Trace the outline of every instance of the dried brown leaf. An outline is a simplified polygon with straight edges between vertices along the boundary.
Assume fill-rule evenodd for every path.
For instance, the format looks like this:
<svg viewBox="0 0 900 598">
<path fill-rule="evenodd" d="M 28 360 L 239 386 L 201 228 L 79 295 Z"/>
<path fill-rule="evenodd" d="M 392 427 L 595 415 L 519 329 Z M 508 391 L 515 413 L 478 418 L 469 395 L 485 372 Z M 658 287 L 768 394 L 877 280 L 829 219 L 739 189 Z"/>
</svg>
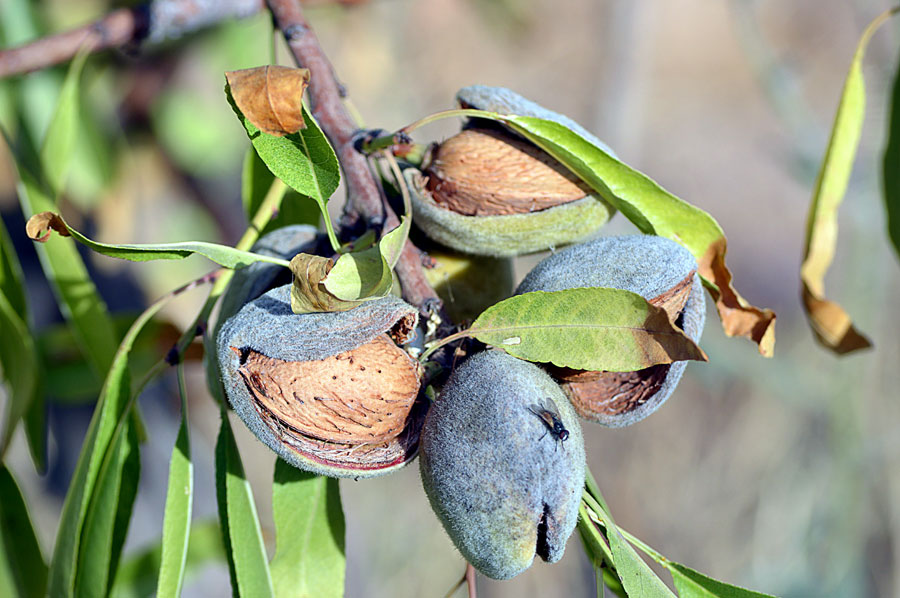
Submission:
<svg viewBox="0 0 900 598">
<path fill-rule="evenodd" d="M 802 296 L 805 309 L 812 329 L 816 337 L 822 344 L 838 354 L 844 354 L 871 347 L 871 342 L 853 326 L 851 318 L 840 305 L 816 294 L 804 280 Z"/>
<path fill-rule="evenodd" d="M 347 311 L 359 305 L 360 301 L 346 301 L 339 299 L 330 293 L 325 287 L 324 281 L 334 265 L 334 261 L 330 258 L 302 253 L 295 255 L 290 264 L 290 268 L 294 276 L 291 292 L 291 306 L 294 313 Z"/>
<path fill-rule="evenodd" d="M 231 91 L 231 95 L 239 110 L 249 121 L 263 132 L 276 136 L 282 136 L 295 133 L 307 127 L 302 114 L 302 95 L 309 81 L 310 73 L 308 69 L 293 68 L 274 65 L 267 65 L 253 68 L 226 72 L 225 76 Z"/>
<path fill-rule="evenodd" d="M 45 242 L 50 238 L 51 231 L 55 230 L 62 236 L 70 236 L 68 228 L 63 220 L 58 214 L 47 211 L 33 215 L 26 223 L 26 232 L 29 238 L 35 241 L 41 242 Z"/>
<path fill-rule="evenodd" d="M 771 309 L 761 309 L 751 305 L 737 293 L 731 283 L 732 274 L 725 264 L 726 242 L 723 236 L 720 239 L 710 244 L 706 253 L 699 262 L 699 272 L 706 279 L 714 282 L 715 288 L 709 285 L 707 288 L 715 302 L 725 333 L 729 336 L 741 336 L 749 338 L 758 345 L 759 353 L 765 357 L 772 357 L 774 353 L 775 333 L 774 329 L 776 316 Z"/>
<path fill-rule="evenodd" d="M 671 322 L 675 322 L 682 311 L 691 293 L 693 280 L 696 270 L 691 270 L 680 282 L 670 289 L 653 298 L 647 299 L 650 304 L 665 310 Z"/>
</svg>

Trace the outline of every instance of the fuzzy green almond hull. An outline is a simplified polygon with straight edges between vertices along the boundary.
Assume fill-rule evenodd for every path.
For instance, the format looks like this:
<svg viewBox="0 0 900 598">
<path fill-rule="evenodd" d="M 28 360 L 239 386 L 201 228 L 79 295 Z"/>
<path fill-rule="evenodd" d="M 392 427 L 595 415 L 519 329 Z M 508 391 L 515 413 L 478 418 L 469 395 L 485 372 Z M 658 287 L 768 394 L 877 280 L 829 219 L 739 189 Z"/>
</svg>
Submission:
<svg viewBox="0 0 900 598">
<path fill-rule="evenodd" d="M 558 561 L 575 526 L 585 477 L 585 456 L 582 433 L 575 413 L 555 381 L 535 365 L 494 350 L 473 355 L 455 370 L 430 410 L 422 430 L 420 465 L 423 487 L 436 514 L 461 554 L 482 573 L 494 579 L 510 579 L 530 567 L 536 554 L 549 563 Z M 544 409 L 554 413 L 566 434 L 556 434 L 549 426 Z"/>
<path fill-rule="evenodd" d="M 413 169 L 407 169 L 404 174 L 410 190 L 415 224 L 432 239 L 448 247 L 464 253 L 497 257 L 511 257 L 563 246 L 585 240 L 593 236 L 609 219 L 614 210 L 603 199 L 590 195 L 581 199 L 536 212 L 506 215 L 468 216 L 438 206 L 424 187 L 422 174 Z"/>
</svg>

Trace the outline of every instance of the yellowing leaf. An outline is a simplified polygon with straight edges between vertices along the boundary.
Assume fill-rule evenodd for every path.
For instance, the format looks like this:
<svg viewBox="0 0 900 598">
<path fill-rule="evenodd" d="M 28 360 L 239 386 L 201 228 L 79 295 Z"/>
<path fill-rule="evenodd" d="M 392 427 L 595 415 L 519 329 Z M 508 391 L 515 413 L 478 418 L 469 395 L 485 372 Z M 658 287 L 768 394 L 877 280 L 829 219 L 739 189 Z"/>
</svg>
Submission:
<svg viewBox="0 0 900 598">
<path fill-rule="evenodd" d="M 860 38 L 845 82 L 832 130 L 831 137 L 819 172 L 808 213 L 803 264 L 801 268 L 802 293 L 804 308 L 816 338 L 826 347 L 840 355 L 872 346 L 870 341 L 853 326 L 850 317 L 840 305 L 825 298 L 824 278 L 833 260 L 837 236 L 837 211 L 846 192 L 863 125 L 865 106 L 865 86 L 862 71 L 862 62 L 869 40 L 880 25 L 900 10 L 896 7 L 884 12 L 871 22 Z"/>
</svg>

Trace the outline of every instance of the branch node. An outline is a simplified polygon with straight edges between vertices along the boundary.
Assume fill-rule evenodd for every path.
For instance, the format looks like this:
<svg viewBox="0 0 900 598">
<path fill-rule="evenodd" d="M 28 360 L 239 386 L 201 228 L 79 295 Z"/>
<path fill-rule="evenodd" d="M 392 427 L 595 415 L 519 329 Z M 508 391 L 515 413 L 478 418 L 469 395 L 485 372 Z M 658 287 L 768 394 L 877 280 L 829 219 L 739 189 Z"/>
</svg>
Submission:
<svg viewBox="0 0 900 598">
<path fill-rule="evenodd" d="M 283 29 L 283 35 L 288 42 L 294 42 L 299 40 L 309 32 L 309 28 L 303 24 L 295 23 Z"/>
</svg>

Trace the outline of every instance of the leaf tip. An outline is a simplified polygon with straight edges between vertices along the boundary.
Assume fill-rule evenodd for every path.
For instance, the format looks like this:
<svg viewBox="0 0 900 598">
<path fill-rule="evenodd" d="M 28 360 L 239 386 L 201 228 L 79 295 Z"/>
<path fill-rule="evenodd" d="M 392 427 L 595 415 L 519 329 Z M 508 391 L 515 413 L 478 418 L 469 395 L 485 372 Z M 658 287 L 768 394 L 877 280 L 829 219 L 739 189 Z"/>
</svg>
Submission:
<svg viewBox="0 0 900 598">
<path fill-rule="evenodd" d="M 30 239 L 43 243 L 48 240 L 53 230 L 57 231 L 62 236 L 70 236 L 69 230 L 60 215 L 50 211 L 46 211 L 34 215 L 26 222 L 26 233 Z"/>
</svg>

